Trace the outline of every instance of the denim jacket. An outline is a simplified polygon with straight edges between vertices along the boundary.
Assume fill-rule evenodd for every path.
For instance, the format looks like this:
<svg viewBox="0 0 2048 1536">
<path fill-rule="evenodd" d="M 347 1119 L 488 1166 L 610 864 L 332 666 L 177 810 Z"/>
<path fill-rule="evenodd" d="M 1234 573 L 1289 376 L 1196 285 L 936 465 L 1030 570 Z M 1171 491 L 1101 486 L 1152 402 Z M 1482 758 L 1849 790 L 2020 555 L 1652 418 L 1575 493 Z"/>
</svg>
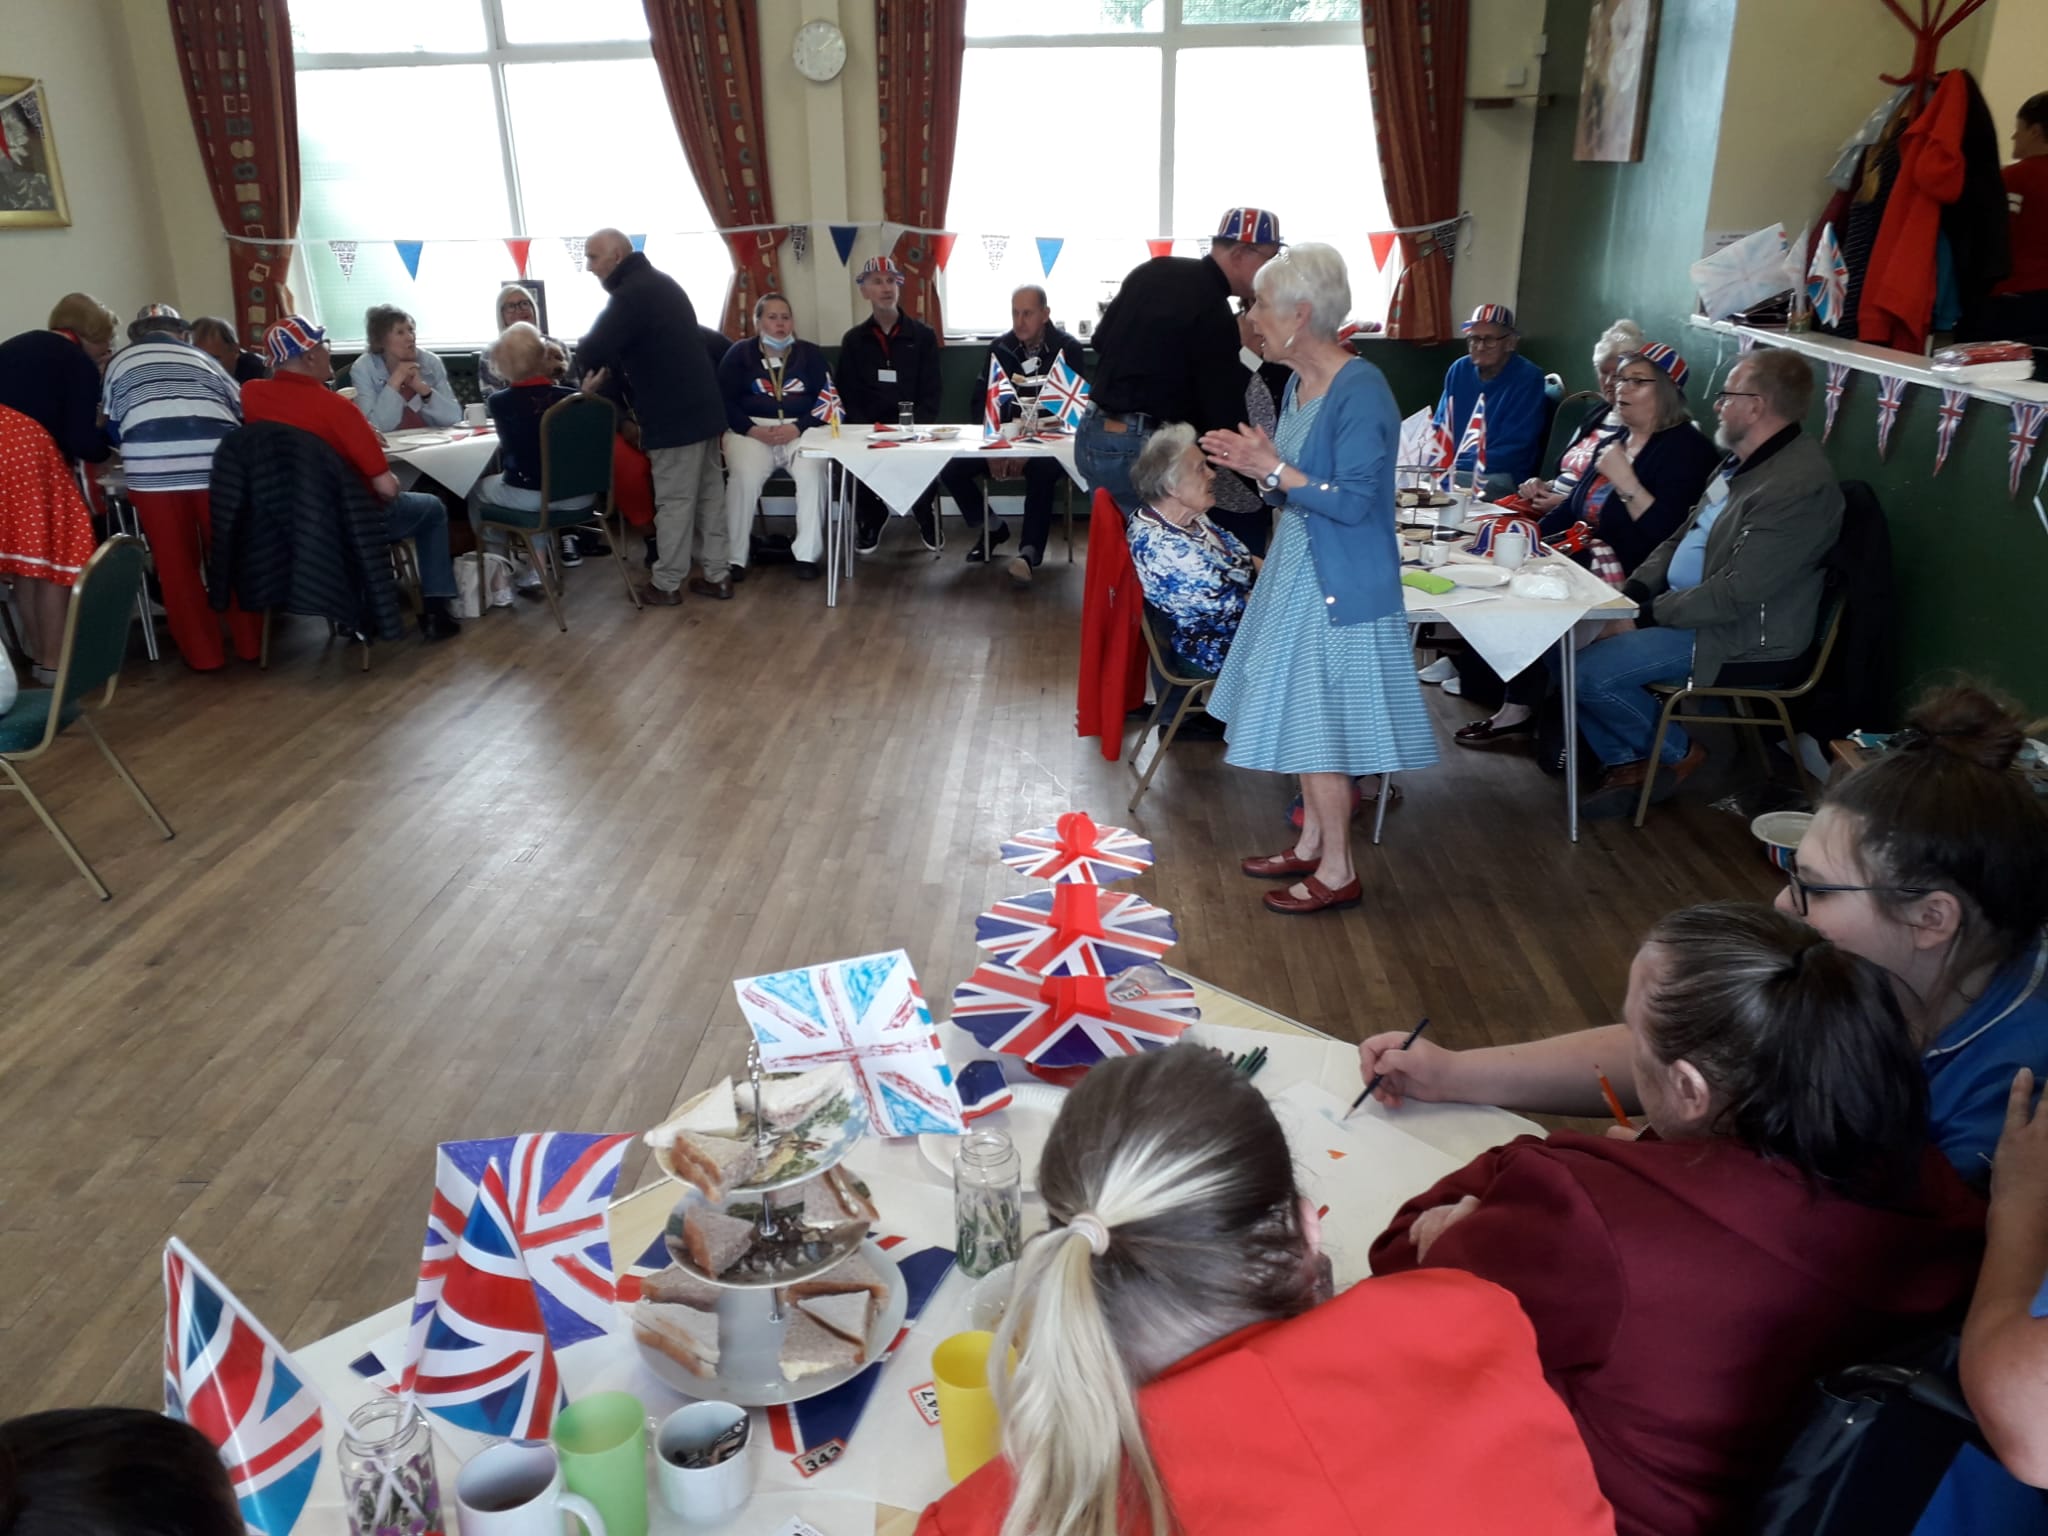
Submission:
<svg viewBox="0 0 2048 1536">
<path fill-rule="evenodd" d="M 421 349 L 417 358 L 421 383 L 432 392 L 425 400 L 409 400 L 399 392 L 387 387 L 390 370 L 381 355 L 366 352 L 351 365 L 350 382 L 356 391 L 356 403 L 373 427 L 383 432 L 398 430 L 406 404 L 411 404 L 429 426 L 450 427 L 461 420 L 463 407 L 450 388 L 446 368 L 434 353 Z"/>
</svg>

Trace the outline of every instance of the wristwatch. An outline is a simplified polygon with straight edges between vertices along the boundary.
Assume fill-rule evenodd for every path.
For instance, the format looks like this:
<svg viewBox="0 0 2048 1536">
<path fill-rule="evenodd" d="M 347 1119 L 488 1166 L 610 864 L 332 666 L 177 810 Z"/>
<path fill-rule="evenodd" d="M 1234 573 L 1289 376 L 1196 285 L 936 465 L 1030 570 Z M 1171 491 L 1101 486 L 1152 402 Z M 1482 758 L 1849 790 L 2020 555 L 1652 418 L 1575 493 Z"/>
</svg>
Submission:
<svg viewBox="0 0 2048 1536">
<path fill-rule="evenodd" d="M 1273 470 L 1263 477 L 1261 483 L 1266 490 L 1277 491 L 1281 488 L 1282 476 L 1287 467 L 1284 461 L 1275 465 Z"/>
</svg>

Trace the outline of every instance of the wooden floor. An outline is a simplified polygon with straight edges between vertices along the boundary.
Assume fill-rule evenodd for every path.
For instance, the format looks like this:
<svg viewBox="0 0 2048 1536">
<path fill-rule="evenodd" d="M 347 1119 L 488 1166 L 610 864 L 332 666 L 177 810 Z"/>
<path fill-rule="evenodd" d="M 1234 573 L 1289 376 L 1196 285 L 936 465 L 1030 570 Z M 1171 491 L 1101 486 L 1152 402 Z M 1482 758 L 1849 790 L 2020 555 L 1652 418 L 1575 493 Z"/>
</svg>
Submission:
<svg viewBox="0 0 2048 1536">
<path fill-rule="evenodd" d="M 1510 1040 L 1615 1017 L 1635 936 L 1661 911 L 1698 898 L 1769 895 L 1774 884 L 1740 821 L 1698 802 L 1662 809 L 1643 832 L 1608 822 L 1567 843 L 1559 787 L 1522 757 L 1458 752 L 1410 781 L 1381 848 L 1363 850 L 1364 907 L 1311 920 L 1266 915 L 1236 860 L 1285 845 L 1283 782 L 1222 765 L 1219 745 L 1178 747 L 1137 817 L 1124 815 L 1131 776 L 1071 728 L 1082 567 L 1052 558 L 1028 593 L 951 553 L 933 563 L 899 522 L 833 612 L 785 569 L 763 569 L 732 601 L 634 613 L 606 561 L 573 571 L 567 636 L 537 606 L 497 611 L 444 646 L 380 646 L 367 676 L 308 619 L 281 625 L 274 665 L 197 677 L 173 660 L 132 665 L 104 729 L 179 833 L 161 843 L 86 741 L 68 739 L 32 775 L 116 895 L 99 904 L 23 804 L 0 798 L 0 1415 L 70 1402 L 160 1400 L 160 1246 L 178 1233 L 290 1344 L 300 1344 L 410 1293 L 437 1140 L 548 1128 L 639 1129 L 744 1054 L 733 977 L 890 947 L 905 946 L 938 1010 L 974 963 L 973 916 L 1024 882 L 995 861 L 998 839 L 1078 806 L 1154 838 L 1160 862 L 1136 887 L 1179 916 L 1179 967 L 1347 1039 L 1430 1015 L 1444 1045 Z M 1429 690 L 1440 723 L 1459 723 L 1465 707 Z"/>
</svg>

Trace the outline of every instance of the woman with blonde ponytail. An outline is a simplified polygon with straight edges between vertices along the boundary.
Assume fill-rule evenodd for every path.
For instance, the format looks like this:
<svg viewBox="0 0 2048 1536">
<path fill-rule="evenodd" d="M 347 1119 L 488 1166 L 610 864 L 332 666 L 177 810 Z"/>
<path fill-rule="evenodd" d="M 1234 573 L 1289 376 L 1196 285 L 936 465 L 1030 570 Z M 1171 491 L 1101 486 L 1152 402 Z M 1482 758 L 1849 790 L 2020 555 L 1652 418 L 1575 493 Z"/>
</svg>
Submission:
<svg viewBox="0 0 2048 1536">
<path fill-rule="evenodd" d="M 1506 1293 L 1468 1276 L 1438 1273 L 1364 1282 L 1332 1300 L 1316 1212 L 1300 1198 L 1285 1137 L 1260 1091 L 1211 1051 L 1184 1046 L 1108 1062 L 1090 1073 L 1064 1103 L 1038 1172 L 1051 1227 L 1026 1245 L 992 1360 L 1016 1359 L 1015 1374 L 995 1380 L 1005 1453 L 924 1512 L 918 1536 L 1249 1536 L 1371 1529 L 1562 1536 L 1612 1532 L 1612 1519 L 1564 1408 L 1542 1383 L 1527 1323 Z"/>
</svg>

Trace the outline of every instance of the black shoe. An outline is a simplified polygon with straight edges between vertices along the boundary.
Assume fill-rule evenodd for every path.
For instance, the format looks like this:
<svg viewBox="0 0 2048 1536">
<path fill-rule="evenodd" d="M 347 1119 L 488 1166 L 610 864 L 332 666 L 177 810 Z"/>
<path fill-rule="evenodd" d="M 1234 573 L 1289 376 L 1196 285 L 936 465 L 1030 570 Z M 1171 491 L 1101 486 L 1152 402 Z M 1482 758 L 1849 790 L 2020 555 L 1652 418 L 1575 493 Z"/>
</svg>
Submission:
<svg viewBox="0 0 2048 1536">
<path fill-rule="evenodd" d="M 729 565 L 728 581 L 735 584 L 744 582 L 746 578 L 746 566 L 738 564 Z"/>
<path fill-rule="evenodd" d="M 916 507 L 913 512 L 924 547 L 929 551 L 936 553 L 942 551 L 944 546 L 944 534 L 935 511 Z"/>
<path fill-rule="evenodd" d="M 579 541 L 582 553 L 586 556 L 602 556 L 612 554 L 612 549 L 607 539 L 599 533 L 586 530 L 576 535 Z"/>
<path fill-rule="evenodd" d="M 870 554 L 878 549 L 881 541 L 882 523 L 877 523 L 871 526 L 857 526 L 854 547 L 857 554 Z"/>
<path fill-rule="evenodd" d="M 572 533 L 565 533 L 559 536 L 559 555 L 563 567 L 579 567 L 583 562 L 583 555 L 580 543 L 580 536 Z"/>
<path fill-rule="evenodd" d="M 444 610 L 430 610 L 419 615 L 418 625 L 423 638 L 429 642 L 436 642 L 454 637 L 460 633 L 461 626 L 455 618 Z"/>
<path fill-rule="evenodd" d="M 643 563 L 646 568 L 651 570 L 657 562 L 658 557 L 655 534 L 649 533 L 645 538 L 645 548 Z"/>
<path fill-rule="evenodd" d="M 965 554 L 967 563 L 985 563 L 990 555 L 984 549 L 984 543 L 979 530 L 973 530 Z M 1006 523 L 998 523 L 987 539 L 987 550 L 991 552 L 1008 541 L 1011 531 Z"/>
<path fill-rule="evenodd" d="M 798 561 L 794 563 L 794 573 L 797 579 L 804 581 L 814 581 L 819 579 L 822 574 L 821 566 L 816 562 Z"/>
</svg>

